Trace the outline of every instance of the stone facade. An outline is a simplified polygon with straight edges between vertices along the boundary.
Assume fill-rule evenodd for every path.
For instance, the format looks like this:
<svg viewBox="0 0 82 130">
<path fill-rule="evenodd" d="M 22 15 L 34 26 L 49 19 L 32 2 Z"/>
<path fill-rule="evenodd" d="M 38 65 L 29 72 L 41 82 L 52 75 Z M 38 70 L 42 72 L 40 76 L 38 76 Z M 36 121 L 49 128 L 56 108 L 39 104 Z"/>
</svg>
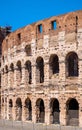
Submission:
<svg viewBox="0 0 82 130">
<path fill-rule="evenodd" d="M 55 124 L 66 125 L 75 125 L 82 126 L 82 53 L 82 11 L 78 11 L 70 13 L 64 15 L 52 17 L 27 26 L 9 34 L 3 41 L 2 44 L 1 69 L 1 118 L 4 119 L 14 120 L 31 121 L 39 123 Z"/>
</svg>

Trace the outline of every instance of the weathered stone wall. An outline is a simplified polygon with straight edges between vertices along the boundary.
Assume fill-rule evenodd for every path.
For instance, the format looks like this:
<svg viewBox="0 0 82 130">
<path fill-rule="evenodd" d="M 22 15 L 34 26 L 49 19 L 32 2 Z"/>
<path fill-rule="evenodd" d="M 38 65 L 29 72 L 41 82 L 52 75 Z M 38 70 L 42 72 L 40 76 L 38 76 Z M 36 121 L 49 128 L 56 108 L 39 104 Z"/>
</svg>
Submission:
<svg viewBox="0 0 82 130">
<path fill-rule="evenodd" d="M 82 11 L 78 11 L 76 12 L 70 13 L 63 15 L 54 17 L 29 25 L 14 32 L 9 34 L 4 40 L 2 46 L 2 54 L 1 71 L 2 69 L 1 78 L 1 102 L 2 110 L 1 108 L 2 118 L 7 119 L 20 120 L 27 121 L 31 120 L 34 122 L 57 123 L 64 125 L 70 125 L 71 119 L 74 124 L 77 123 L 77 125 L 82 126 L 82 54 L 81 56 L 82 48 Z M 71 72 L 68 72 L 68 65 L 67 61 L 72 53 L 73 54 L 74 62 L 78 64 L 78 74 L 76 74 L 76 67 L 74 65 L 74 71 L 72 75 Z M 74 112 L 78 113 L 78 117 L 70 117 L 69 112 L 71 108 Z M 57 27 L 56 29 L 52 28 L 52 22 L 55 21 Z M 71 102 L 75 103 L 75 108 L 71 107 Z M 42 26 L 42 31 L 37 27 Z M 57 122 L 55 117 L 59 118 Z M 53 65 L 52 61 L 55 63 Z M 25 105 L 26 98 L 27 101 Z M 56 65 L 59 64 L 59 66 Z M 53 67 L 53 72 L 52 70 Z M 10 101 L 11 98 L 11 103 Z"/>
</svg>

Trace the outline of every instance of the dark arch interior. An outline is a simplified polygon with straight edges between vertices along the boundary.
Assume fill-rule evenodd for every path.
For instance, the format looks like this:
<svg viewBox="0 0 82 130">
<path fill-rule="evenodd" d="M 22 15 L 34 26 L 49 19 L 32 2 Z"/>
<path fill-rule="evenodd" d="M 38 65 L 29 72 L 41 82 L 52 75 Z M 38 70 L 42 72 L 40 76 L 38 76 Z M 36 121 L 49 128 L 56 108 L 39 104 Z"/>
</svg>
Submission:
<svg viewBox="0 0 82 130">
<path fill-rule="evenodd" d="M 25 105 L 29 110 L 30 112 L 32 110 L 31 101 L 32 100 L 28 99 L 25 101 Z"/>
<path fill-rule="evenodd" d="M 26 120 L 32 120 L 32 111 L 31 100 L 29 98 L 25 100 L 26 113 Z M 27 113 L 27 111 L 28 111 L 28 112 Z"/>
<path fill-rule="evenodd" d="M 16 102 L 16 104 L 17 106 L 22 108 L 22 103 L 20 98 L 18 98 Z"/>
<path fill-rule="evenodd" d="M 72 99 L 68 101 L 67 106 L 67 125 L 78 126 L 79 124 L 79 105 L 76 99 Z"/>
<path fill-rule="evenodd" d="M 78 76 L 78 57 L 76 53 L 72 52 L 72 53 L 68 55 L 67 60 L 68 74 L 68 76 Z"/>
<path fill-rule="evenodd" d="M 22 120 L 22 103 L 20 98 L 19 97 L 16 101 L 16 120 Z"/>
<path fill-rule="evenodd" d="M 40 112 L 44 112 L 44 103 L 42 99 L 40 102 Z"/>
<path fill-rule="evenodd" d="M 37 117 L 36 122 L 40 122 L 43 123 L 45 119 L 44 120 L 45 116 L 45 112 L 44 101 L 41 99 L 40 99 L 36 102 L 37 110 Z"/>
<path fill-rule="evenodd" d="M 13 107 L 13 104 L 11 98 L 9 101 L 9 107 Z"/>
<path fill-rule="evenodd" d="M 14 67 L 13 62 L 10 66 L 12 72 L 14 72 Z"/>
<path fill-rule="evenodd" d="M 78 110 L 79 109 L 78 102 L 77 103 L 76 99 L 71 99 L 69 103 L 69 110 Z"/>
<path fill-rule="evenodd" d="M 21 70 L 21 62 L 19 61 L 17 63 L 17 67 L 19 68 L 17 68 L 20 72 Z"/>
<path fill-rule="evenodd" d="M 58 111 L 59 113 L 59 103 L 57 99 L 56 98 L 53 102 L 53 111 Z"/>
<path fill-rule="evenodd" d="M 59 72 L 59 60 L 57 55 L 51 55 L 49 62 L 50 70 L 51 68 L 52 74 L 60 73 Z"/>
<path fill-rule="evenodd" d="M 38 71 L 37 73 L 40 75 L 38 75 L 39 77 L 39 81 L 40 83 L 44 82 L 44 62 L 42 57 L 38 57 L 40 58 L 37 58 L 36 62 L 37 64 L 36 69 L 37 67 Z"/>
<path fill-rule="evenodd" d="M 59 116 L 60 118 L 60 116 L 59 103 L 57 99 L 52 99 L 51 104 L 50 102 L 51 112 L 50 122 L 52 123 L 59 124 L 60 122 Z"/>
<path fill-rule="evenodd" d="M 32 80 L 32 73 L 31 62 L 29 61 L 27 61 L 25 65 L 27 66 L 25 67 L 28 72 L 28 78 L 27 76 L 28 80 L 28 83 L 31 84 Z"/>
</svg>

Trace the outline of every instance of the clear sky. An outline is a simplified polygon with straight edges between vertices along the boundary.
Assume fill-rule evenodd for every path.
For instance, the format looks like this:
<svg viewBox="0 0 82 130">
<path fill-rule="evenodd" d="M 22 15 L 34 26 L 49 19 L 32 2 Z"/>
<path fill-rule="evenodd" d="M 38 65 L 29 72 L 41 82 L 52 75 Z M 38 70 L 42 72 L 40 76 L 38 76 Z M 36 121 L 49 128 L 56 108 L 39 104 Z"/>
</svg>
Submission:
<svg viewBox="0 0 82 130">
<path fill-rule="evenodd" d="M 0 26 L 5 26 L 9 25 L 12 26 L 12 30 L 15 30 L 22 27 L 37 21 L 40 20 L 51 17 L 52 16 L 58 15 L 74 11 L 79 10 L 81 10 L 82 8 L 82 0 L 0 0 Z"/>
</svg>

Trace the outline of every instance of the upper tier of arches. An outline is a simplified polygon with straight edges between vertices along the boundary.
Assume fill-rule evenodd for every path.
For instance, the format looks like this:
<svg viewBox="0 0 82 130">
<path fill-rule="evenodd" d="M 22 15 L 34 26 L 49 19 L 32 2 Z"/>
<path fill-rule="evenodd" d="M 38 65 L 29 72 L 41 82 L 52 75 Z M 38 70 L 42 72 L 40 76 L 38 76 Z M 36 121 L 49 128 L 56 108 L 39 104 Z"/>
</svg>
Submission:
<svg viewBox="0 0 82 130">
<path fill-rule="evenodd" d="M 37 22 L 26 26 L 27 27 L 21 28 L 19 29 L 14 32 L 11 33 L 4 39 L 2 47 L 2 52 L 7 51 L 8 51 L 8 48 L 12 49 L 16 44 L 17 46 L 21 44 L 22 42 L 26 42 L 28 43 L 32 41 L 32 39 L 36 38 L 34 39 L 40 38 L 42 37 L 43 39 L 43 35 L 50 34 L 48 35 L 52 35 L 52 33 L 55 35 L 59 34 L 57 33 L 63 31 L 69 32 L 73 31 L 77 32 L 77 28 L 81 28 L 82 26 L 82 11 L 75 11 L 77 12 L 72 12 L 67 14 L 58 16 L 54 16 L 50 18 L 43 20 Z"/>
</svg>

